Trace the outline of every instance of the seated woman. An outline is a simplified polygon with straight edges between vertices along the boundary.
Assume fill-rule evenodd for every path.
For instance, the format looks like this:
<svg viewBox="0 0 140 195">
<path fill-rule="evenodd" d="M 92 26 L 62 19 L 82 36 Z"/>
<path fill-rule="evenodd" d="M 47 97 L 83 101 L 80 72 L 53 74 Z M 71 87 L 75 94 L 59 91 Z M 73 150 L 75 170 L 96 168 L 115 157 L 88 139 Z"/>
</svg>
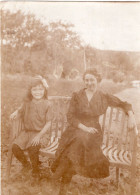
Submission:
<svg viewBox="0 0 140 195">
<path fill-rule="evenodd" d="M 100 76 L 96 70 L 97 69 L 89 69 L 84 73 L 83 78 L 86 87 L 78 92 L 73 93 L 69 108 L 67 115 L 67 118 L 69 125 L 66 130 L 63 134 L 58 147 L 55 160 L 51 168 L 53 174 L 52 178 L 57 179 L 61 178 L 61 184 L 60 188 L 59 195 L 66 194 L 68 185 L 71 180 L 73 175 L 77 173 L 86 177 L 93 178 L 104 178 L 109 176 L 109 161 L 104 155 L 101 149 L 103 135 L 99 122 L 99 116 L 105 113 L 108 107 L 108 106 L 112 106 L 121 107 L 128 114 L 129 118 L 128 124 L 129 128 L 133 128 L 135 124 L 135 121 L 131 105 L 126 102 L 122 101 L 113 95 L 105 94 L 97 89 L 98 84 L 101 80 Z"/>
</svg>

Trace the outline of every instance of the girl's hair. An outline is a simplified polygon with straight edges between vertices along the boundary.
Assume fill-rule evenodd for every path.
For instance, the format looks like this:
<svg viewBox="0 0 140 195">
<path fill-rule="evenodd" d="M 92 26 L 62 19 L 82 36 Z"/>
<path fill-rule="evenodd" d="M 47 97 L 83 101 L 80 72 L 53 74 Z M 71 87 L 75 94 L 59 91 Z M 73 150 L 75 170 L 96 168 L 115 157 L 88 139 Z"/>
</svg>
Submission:
<svg viewBox="0 0 140 195">
<path fill-rule="evenodd" d="M 27 92 L 26 96 L 24 100 L 27 101 L 31 101 L 33 97 L 31 93 L 31 90 L 32 88 L 37 86 L 38 85 L 43 85 L 42 81 L 39 79 L 37 79 L 33 78 L 30 82 Z M 48 99 L 48 93 L 47 89 L 43 86 L 45 90 L 44 95 L 43 99 L 44 97 L 44 99 Z"/>
<path fill-rule="evenodd" d="M 98 83 L 101 82 L 102 79 L 100 74 L 97 72 L 96 68 L 92 68 L 88 69 L 84 72 L 83 77 L 83 81 L 85 78 L 86 74 L 89 74 L 94 75 L 97 80 Z"/>
</svg>

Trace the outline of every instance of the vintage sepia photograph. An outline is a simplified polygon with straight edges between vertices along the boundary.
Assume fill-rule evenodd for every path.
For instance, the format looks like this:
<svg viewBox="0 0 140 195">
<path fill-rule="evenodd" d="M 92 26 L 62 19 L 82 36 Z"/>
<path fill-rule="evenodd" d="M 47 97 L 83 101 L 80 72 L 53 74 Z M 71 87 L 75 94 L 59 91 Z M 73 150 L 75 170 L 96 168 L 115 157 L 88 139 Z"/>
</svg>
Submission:
<svg viewBox="0 0 140 195">
<path fill-rule="evenodd" d="M 1 195 L 140 195 L 140 190 L 140 2 L 94 1 L 68 1 L 4 1 L 0 3 L 1 15 Z"/>
</svg>

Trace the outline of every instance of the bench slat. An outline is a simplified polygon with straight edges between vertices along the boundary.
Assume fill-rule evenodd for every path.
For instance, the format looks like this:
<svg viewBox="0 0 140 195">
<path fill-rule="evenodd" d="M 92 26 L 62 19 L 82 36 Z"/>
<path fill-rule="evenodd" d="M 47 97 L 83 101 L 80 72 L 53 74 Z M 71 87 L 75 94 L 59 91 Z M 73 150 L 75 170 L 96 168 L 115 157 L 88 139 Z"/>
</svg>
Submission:
<svg viewBox="0 0 140 195">
<path fill-rule="evenodd" d="M 107 130 L 107 140 L 106 144 L 108 147 L 109 143 L 110 139 L 109 141 L 111 128 L 112 121 L 113 115 L 112 117 L 113 113 L 113 109 L 112 106 L 109 114 L 109 124 Z"/>
<path fill-rule="evenodd" d="M 122 141 L 123 137 L 124 133 L 123 135 L 124 132 L 125 122 L 126 115 L 123 111 L 121 119 L 121 125 L 119 135 L 118 145 L 118 149 L 121 150 L 122 146 Z"/>
</svg>

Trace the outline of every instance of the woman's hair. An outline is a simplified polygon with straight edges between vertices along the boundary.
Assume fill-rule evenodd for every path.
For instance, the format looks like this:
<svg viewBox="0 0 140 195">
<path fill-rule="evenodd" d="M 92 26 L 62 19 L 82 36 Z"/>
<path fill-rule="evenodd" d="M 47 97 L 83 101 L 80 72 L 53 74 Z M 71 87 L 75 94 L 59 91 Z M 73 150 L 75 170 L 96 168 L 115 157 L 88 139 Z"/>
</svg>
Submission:
<svg viewBox="0 0 140 195">
<path fill-rule="evenodd" d="M 26 96 L 24 99 L 26 101 L 31 101 L 33 97 L 31 93 L 31 90 L 32 88 L 37 86 L 38 85 L 42 85 L 44 88 L 45 89 L 44 96 L 43 98 L 46 99 L 48 99 L 48 91 L 47 90 L 43 85 L 42 81 L 39 79 L 32 78 L 29 85 Z"/>
<path fill-rule="evenodd" d="M 96 78 L 98 83 L 101 82 L 102 79 L 100 74 L 97 72 L 96 68 L 92 68 L 88 69 L 84 72 L 83 77 L 83 81 L 85 78 L 86 74 L 90 74 L 94 76 L 96 77 L 94 78 Z"/>
</svg>

